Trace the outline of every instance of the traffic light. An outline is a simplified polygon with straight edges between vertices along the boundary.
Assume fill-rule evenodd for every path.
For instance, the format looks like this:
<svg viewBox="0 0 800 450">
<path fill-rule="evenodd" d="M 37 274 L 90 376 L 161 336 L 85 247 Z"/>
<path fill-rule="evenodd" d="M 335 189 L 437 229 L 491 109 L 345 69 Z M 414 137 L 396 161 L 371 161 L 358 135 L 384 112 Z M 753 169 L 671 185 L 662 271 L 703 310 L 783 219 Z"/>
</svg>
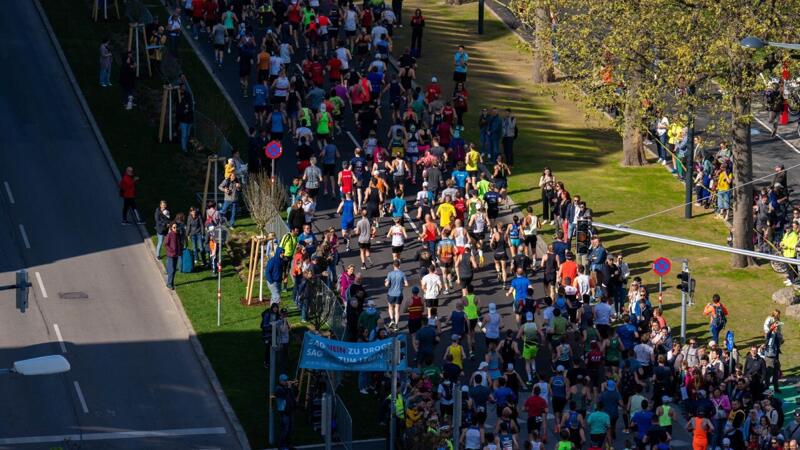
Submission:
<svg viewBox="0 0 800 450">
<path fill-rule="evenodd" d="M 695 292 L 695 286 L 696 284 L 695 279 L 691 278 L 689 271 L 683 271 L 676 277 L 681 281 L 677 287 L 679 291 L 685 292 L 688 294 Z"/>
<path fill-rule="evenodd" d="M 577 223 L 576 232 L 576 253 L 580 255 L 585 255 L 589 253 L 590 239 L 591 225 L 591 221 L 586 219 L 579 219 Z"/>
<path fill-rule="evenodd" d="M 30 285 L 28 278 L 28 274 L 26 270 L 20 270 L 16 272 L 16 307 L 21 313 L 25 313 L 28 306 L 28 289 Z"/>
</svg>

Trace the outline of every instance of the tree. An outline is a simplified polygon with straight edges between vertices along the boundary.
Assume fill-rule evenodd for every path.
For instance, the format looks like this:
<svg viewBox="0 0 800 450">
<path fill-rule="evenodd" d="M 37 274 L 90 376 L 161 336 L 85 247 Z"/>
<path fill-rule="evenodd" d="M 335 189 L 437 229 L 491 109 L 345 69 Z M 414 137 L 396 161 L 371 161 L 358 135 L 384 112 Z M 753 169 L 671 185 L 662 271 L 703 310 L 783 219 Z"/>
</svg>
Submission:
<svg viewBox="0 0 800 450">
<path fill-rule="evenodd" d="M 767 41 L 795 40 L 800 33 L 796 18 L 800 13 L 800 2 L 773 0 L 674 0 L 682 9 L 682 15 L 671 17 L 673 34 L 673 45 L 666 47 L 664 70 L 659 72 L 665 83 L 674 85 L 681 79 L 712 95 L 685 96 L 681 101 L 688 105 L 716 112 L 719 119 L 712 126 L 728 133 L 733 143 L 732 155 L 733 163 L 733 245 L 740 249 L 753 249 L 753 177 L 751 131 L 752 121 L 752 100 L 757 93 L 765 88 L 760 75 L 775 70 L 786 56 L 783 50 L 770 48 L 754 51 L 741 47 L 740 42 L 745 37 L 754 36 Z M 750 258 L 734 254 L 732 262 L 733 267 L 746 267 L 754 262 Z"/>
<path fill-rule="evenodd" d="M 552 38 L 551 11 L 549 0 L 512 0 L 508 3 L 510 9 L 525 28 L 531 31 L 534 39 L 532 46 L 533 61 L 532 68 L 532 81 L 538 84 L 551 82 L 555 80 Z"/>
<path fill-rule="evenodd" d="M 627 166 L 641 166 L 646 164 L 642 135 L 647 129 L 644 119 L 655 99 L 659 96 L 658 65 L 653 62 L 658 60 L 661 49 L 666 45 L 664 29 L 669 18 L 662 0 L 618 0 L 611 2 L 600 0 L 588 0 L 578 4 L 571 0 L 552 0 L 559 13 L 560 18 L 555 35 L 559 57 L 559 67 L 577 83 L 590 104 L 617 114 L 615 124 L 623 139 L 623 154 L 622 165 Z"/>
</svg>

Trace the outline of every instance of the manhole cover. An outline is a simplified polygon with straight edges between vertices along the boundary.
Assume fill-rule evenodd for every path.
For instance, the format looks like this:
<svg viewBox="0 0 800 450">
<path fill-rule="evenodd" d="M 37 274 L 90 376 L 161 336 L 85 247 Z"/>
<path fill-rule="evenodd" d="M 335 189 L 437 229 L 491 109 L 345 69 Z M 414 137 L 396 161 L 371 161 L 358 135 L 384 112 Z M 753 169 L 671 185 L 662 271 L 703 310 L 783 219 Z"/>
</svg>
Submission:
<svg viewBox="0 0 800 450">
<path fill-rule="evenodd" d="M 60 299 L 87 299 L 90 297 L 84 292 L 59 292 L 58 295 Z"/>
</svg>

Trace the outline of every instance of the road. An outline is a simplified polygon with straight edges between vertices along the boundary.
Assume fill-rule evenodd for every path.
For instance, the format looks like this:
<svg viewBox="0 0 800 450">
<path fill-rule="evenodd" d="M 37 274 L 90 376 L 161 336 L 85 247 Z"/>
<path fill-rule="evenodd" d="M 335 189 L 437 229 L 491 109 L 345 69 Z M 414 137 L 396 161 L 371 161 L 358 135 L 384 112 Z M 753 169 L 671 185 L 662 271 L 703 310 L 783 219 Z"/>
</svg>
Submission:
<svg viewBox="0 0 800 450">
<path fill-rule="evenodd" d="M 211 45 L 202 33 L 194 45 L 200 56 L 208 65 L 238 110 L 248 123 L 254 121 L 251 99 L 242 96 L 238 75 L 238 65 L 235 61 L 236 53 L 226 54 L 224 63 L 221 68 L 215 64 Z M 391 223 L 389 218 L 383 218 L 379 229 L 377 241 L 373 241 L 372 250 L 373 266 L 362 272 L 370 299 L 375 300 L 384 318 L 388 321 L 386 310 L 387 302 L 383 282 L 387 273 L 391 268 L 391 248 L 385 236 Z M 485 246 L 486 264 L 475 272 L 474 284 L 477 296 L 485 313 L 487 304 L 494 302 L 502 316 L 504 327 L 516 330 L 510 298 L 505 295 L 496 279 L 490 249 Z M 406 218 L 408 235 L 401 265 L 409 280 L 410 286 L 419 285 L 419 263 L 412 259 L 421 245 L 416 241 L 418 224 L 415 208 L 411 218 Z M 340 229 L 340 219 L 334 214 L 338 203 L 323 197 L 318 203 L 314 229 L 320 239 L 322 231 L 329 228 Z M 335 142 L 342 155 L 342 161 L 353 157 L 355 147 L 359 145 L 352 115 L 348 110 L 342 128 L 347 131 L 335 137 Z M 284 153 L 278 161 L 277 171 L 287 181 L 297 173 L 293 140 L 283 139 Z M 439 318 L 448 317 L 461 297 L 459 292 L 440 296 Z M 540 351 L 537 366 L 545 379 L 551 375 L 550 352 L 545 349 Z M 339 269 L 350 264 L 360 267 L 357 249 L 342 255 L 342 264 Z M 684 431 L 676 431 L 672 447 L 679 448 L 689 446 L 689 439 Z M 545 294 L 540 271 L 533 277 L 535 298 L 543 298 Z M 387 107 L 384 103 L 384 119 L 379 126 L 378 137 L 384 139 L 390 124 L 386 117 L 391 117 Z M 380 449 L 386 447 L 383 442 L 368 441 L 357 444 L 356 449 Z M 449 341 L 449 333 L 446 328 L 436 353 L 440 359 Z M 465 360 L 465 373 L 471 374 L 476 368 L 481 359 Z M 508 223 L 512 214 L 519 214 L 518 209 L 501 210 L 501 220 Z M 479 357 L 485 354 L 483 339 L 479 336 L 476 353 Z M 627 436 L 619 431 L 616 447 L 623 448 Z M 292 63 L 302 62 L 303 54 L 301 49 Z M 411 287 L 405 289 L 404 298 L 409 299 Z M 413 188 L 411 194 L 407 199 L 413 199 L 417 188 Z M 296 74 L 300 69 L 296 66 L 289 69 Z M 524 370 L 520 364 L 517 371 L 524 376 Z M 487 423 L 493 425 L 495 418 L 490 416 Z M 522 393 L 521 403 L 527 398 L 528 393 Z M 358 419 L 356 412 L 351 411 L 356 422 Z M 521 407 L 521 417 L 526 417 Z M 394 44 L 399 49 L 402 45 Z M 252 76 L 251 85 L 255 81 Z"/>
<path fill-rule="evenodd" d="M 0 366 L 7 367 L 14 361 L 49 354 L 62 354 L 71 362 L 71 371 L 61 375 L 30 377 L 7 375 L 0 377 L 0 398 L 4 399 L 0 420 L 0 448 L 167 449 L 239 448 L 237 439 L 190 344 L 188 332 L 136 227 L 120 226 L 120 201 L 114 179 L 33 2 L 9 2 L 0 18 L 0 61 L 6 69 L 0 72 L 0 85 L 5 88 L 0 104 L 0 232 L 4 243 L 0 250 L 0 284 L 13 282 L 13 271 L 27 267 L 33 284 L 27 313 L 15 311 L 13 290 L 0 293 Z M 107 101 L 116 102 L 118 93 L 110 88 Z"/>
</svg>

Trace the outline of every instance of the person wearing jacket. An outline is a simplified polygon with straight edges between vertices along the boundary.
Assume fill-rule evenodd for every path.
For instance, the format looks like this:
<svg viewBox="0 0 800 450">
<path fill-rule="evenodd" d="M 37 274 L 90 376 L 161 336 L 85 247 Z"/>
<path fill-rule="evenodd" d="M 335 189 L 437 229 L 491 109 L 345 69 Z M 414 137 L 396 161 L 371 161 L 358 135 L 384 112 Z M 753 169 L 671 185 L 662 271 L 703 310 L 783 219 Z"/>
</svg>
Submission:
<svg viewBox="0 0 800 450">
<path fill-rule="evenodd" d="M 178 265 L 178 260 L 182 252 L 182 243 L 178 233 L 178 225 L 174 222 L 169 225 L 169 231 L 164 240 L 164 245 L 166 252 L 166 263 L 167 279 L 166 284 L 167 288 L 174 290 L 174 281 L 175 275 Z"/>
<path fill-rule="evenodd" d="M 242 187 L 234 172 L 229 175 L 218 187 L 224 194 L 222 207 L 219 211 L 223 218 L 227 215 L 229 209 L 231 209 L 230 218 L 228 221 L 230 228 L 234 227 L 238 203 L 238 197 Z"/>
<path fill-rule="evenodd" d="M 265 275 L 271 295 L 271 303 L 275 304 L 280 302 L 280 285 L 283 273 L 283 248 L 277 247 L 274 255 L 268 261 L 265 271 Z"/>
<path fill-rule="evenodd" d="M 167 209 L 167 203 L 165 200 L 161 200 L 159 205 L 154 212 L 154 221 L 157 238 L 156 251 L 156 259 L 160 259 L 160 254 L 161 248 L 164 242 L 164 239 L 167 234 L 170 217 L 169 211 Z"/>
<path fill-rule="evenodd" d="M 134 213 L 134 219 L 137 224 L 144 224 L 144 221 L 142 220 L 137 208 L 135 198 L 136 195 L 135 190 L 139 177 L 134 176 L 133 168 L 129 166 L 126 170 L 119 183 L 119 191 L 120 195 L 123 199 L 122 220 L 122 225 L 129 225 L 128 216 L 131 211 Z"/>
<path fill-rule="evenodd" d="M 280 319 L 279 312 L 279 305 L 276 303 L 272 303 L 269 308 L 264 310 L 261 315 L 262 315 L 261 327 L 262 331 L 262 339 L 265 344 L 264 367 L 269 369 L 271 362 L 271 353 L 270 351 L 272 343 L 272 332 L 273 324 Z"/>
<path fill-rule="evenodd" d="M 498 114 L 497 108 L 492 108 L 487 120 L 488 120 L 487 126 L 488 136 L 487 141 L 489 148 L 484 152 L 490 154 L 490 161 L 495 161 L 499 152 L 499 145 L 503 132 L 503 121 Z"/>
<path fill-rule="evenodd" d="M 191 242 L 194 253 L 195 262 L 201 262 L 205 267 L 206 263 L 206 249 L 204 241 L 203 230 L 204 226 L 202 217 L 201 217 L 197 208 L 191 206 L 186 224 L 186 233 L 190 242 Z"/>
</svg>

